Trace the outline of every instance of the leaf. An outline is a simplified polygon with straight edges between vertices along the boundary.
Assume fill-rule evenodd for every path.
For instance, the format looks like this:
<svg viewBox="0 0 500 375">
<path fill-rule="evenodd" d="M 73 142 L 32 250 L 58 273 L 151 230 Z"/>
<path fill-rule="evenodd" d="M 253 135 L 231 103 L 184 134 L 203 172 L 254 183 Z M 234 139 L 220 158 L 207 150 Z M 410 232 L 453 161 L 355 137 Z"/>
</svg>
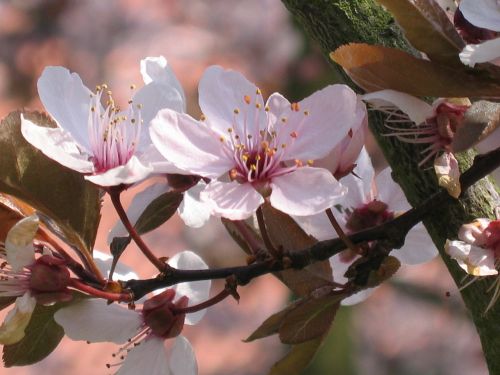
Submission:
<svg viewBox="0 0 500 375">
<path fill-rule="evenodd" d="M 464 42 L 457 32 L 455 28 L 444 11 L 435 0 L 376 0 L 382 5 L 392 14 L 399 25 L 403 30 L 406 37 L 413 46 L 426 54 L 431 60 L 443 63 L 450 63 L 461 64 L 459 54 L 465 46 Z"/>
<path fill-rule="evenodd" d="M 0 310 L 2 310 L 14 303 L 17 297 L 0 297 Z"/>
<path fill-rule="evenodd" d="M 471 70 L 465 67 L 450 67 L 433 62 L 417 58 L 397 49 L 360 43 L 352 43 L 340 47 L 329 55 L 332 60 L 341 65 L 355 83 L 368 92 L 386 89 L 391 89 L 417 96 L 453 97 L 498 97 L 500 90 L 499 74 L 494 77 L 485 71 Z"/>
<path fill-rule="evenodd" d="M 344 295 L 333 295 L 329 294 L 319 298 L 310 298 L 308 301 L 297 306 L 287 313 L 279 329 L 279 334 L 281 342 L 288 344 L 298 344 L 320 337 L 326 333 L 330 328 L 334 319 L 337 310 Z"/>
<path fill-rule="evenodd" d="M 0 191 L 11 195 L 25 202 L 54 220 L 64 233 L 66 240 L 76 246 L 88 259 L 94 243 L 100 218 L 100 204 L 99 189 L 94 185 L 84 180 L 82 175 L 65 167 L 50 159 L 26 142 L 20 131 L 20 112 L 16 111 L 9 114 L 0 124 L 0 147 L 2 154 L 0 161 Z M 55 127 L 55 123 L 47 115 L 37 112 L 23 112 L 26 117 L 40 126 Z"/>
<path fill-rule="evenodd" d="M 472 104 L 465 114 L 462 124 L 457 129 L 452 142 L 452 150 L 455 152 L 461 152 L 466 150 L 485 138 L 500 126 L 500 104 L 486 101 L 477 101 Z"/>
<path fill-rule="evenodd" d="M 221 217 L 221 221 L 227 231 L 233 239 L 247 255 L 252 255 L 252 251 L 250 247 L 245 238 L 242 237 L 240 232 L 236 226 L 235 222 Z M 255 237 L 256 241 L 262 241 L 259 236 L 256 232 L 250 225 L 243 221 L 242 220 L 239 224 L 245 227 L 245 230 L 251 235 Z"/>
<path fill-rule="evenodd" d="M 140 235 L 155 229 L 172 217 L 183 199 L 183 194 L 175 191 L 169 191 L 156 198 L 147 206 L 138 219 L 134 227 Z"/>
<path fill-rule="evenodd" d="M 301 227 L 288 215 L 274 208 L 266 202 L 262 207 L 265 222 L 268 233 L 273 243 L 277 247 L 281 247 L 285 250 L 291 252 L 302 250 L 315 244 L 318 241 L 303 231 Z M 333 280 L 332 270 L 328 261 L 322 261 L 309 266 L 302 270 L 295 270 L 291 269 L 274 274 L 291 289 L 296 294 L 300 296 L 306 296 L 311 292 L 326 285 L 330 285 Z"/>
<path fill-rule="evenodd" d="M 309 364 L 320 347 L 325 337 L 321 337 L 303 343 L 298 345 L 294 345 L 290 351 L 286 356 L 276 363 L 274 364 L 269 373 L 269 375 L 300 375 L 302 372 Z"/>
<path fill-rule="evenodd" d="M 33 364 L 40 361 L 49 355 L 58 345 L 64 335 L 64 329 L 56 323 L 54 319 L 55 312 L 61 308 L 66 307 L 78 300 L 85 297 L 80 294 L 74 294 L 73 300 L 69 302 L 59 303 L 49 306 L 45 306 L 37 304 L 28 325 L 25 330 L 25 335 L 23 339 L 16 344 L 3 346 L 3 359 L 5 367 L 22 366 Z"/>
<path fill-rule="evenodd" d="M 263 322 L 247 339 L 243 340 L 245 342 L 249 342 L 269 336 L 278 333 L 279 329 L 281 325 L 288 313 L 304 302 L 304 300 L 300 299 L 291 304 L 284 309 L 272 315 Z"/>
<path fill-rule="evenodd" d="M 119 258 L 125 249 L 130 243 L 132 239 L 129 235 L 124 237 L 114 237 L 110 245 L 110 251 L 114 258 Z"/>
</svg>

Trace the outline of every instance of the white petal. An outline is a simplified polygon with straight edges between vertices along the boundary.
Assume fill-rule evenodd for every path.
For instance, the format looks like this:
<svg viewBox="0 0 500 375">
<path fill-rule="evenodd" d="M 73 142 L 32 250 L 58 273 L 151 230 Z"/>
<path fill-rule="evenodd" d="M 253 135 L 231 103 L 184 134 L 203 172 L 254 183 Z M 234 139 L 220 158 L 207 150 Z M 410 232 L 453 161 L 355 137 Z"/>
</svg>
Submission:
<svg viewBox="0 0 500 375">
<path fill-rule="evenodd" d="M 91 173 L 94 169 L 93 163 L 89 159 L 89 155 L 75 141 L 71 134 L 60 128 L 50 128 L 39 126 L 24 118 L 21 113 L 21 131 L 25 139 L 32 145 L 48 157 L 54 160 L 64 166 L 82 173 Z"/>
<path fill-rule="evenodd" d="M 171 67 L 163 56 L 159 56 L 157 57 L 148 57 L 142 60 L 141 59 L 140 68 L 141 74 L 146 85 L 154 81 L 155 82 L 166 84 L 175 88 L 180 94 L 182 98 L 184 105 L 181 111 L 185 113 L 185 95 L 182 87 L 175 75 Z"/>
<path fill-rule="evenodd" d="M 490 40 L 486 41 L 480 44 L 467 44 L 459 55 L 460 59 L 463 64 L 473 67 L 478 63 L 490 62 L 500 57 L 500 38 Z"/>
<path fill-rule="evenodd" d="M 423 224 L 419 223 L 409 231 L 408 235 L 406 236 L 404 246 L 400 249 L 394 250 L 391 254 L 400 260 L 402 263 L 412 265 L 426 262 L 432 260 L 438 253 L 436 248 L 425 228 Z"/>
<path fill-rule="evenodd" d="M 148 177 L 152 172 L 152 167 L 143 165 L 141 161 L 136 156 L 132 156 L 126 164 L 107 170 L 106 172 L 89 176 L 85 176 L 84 178 L 100 186 L 114 186 L 122 184 L 128 185 L 136 183 L 141 181 Z"/>
<path fill-rule="evenodd" d="M 9 231 L 5 239 L 5 247 L 7 262 L 11 265 L 13 272 L 19 272 L 25 267 L 35 263 L 35 254 L 33 245 L 33 241 L 39 226 L 39 219 L 37 215 L 32 215 L 17 222 Z"/>
<path fill-rule="evenodd" d="M 376 176 L 375 180 L 378 192 L 377 199 L 387 204 L 390 211 L 405 211 L 411 208 L 403 192 L 397 183 L 394 182 L 391 175 L 391 170 L 388 166 Z"/>
<path fill-rule="evenodd" d="M 9 311 L 2 324 L 0 327 L 0 345 L 11 345 L 20 341 L 25 335 L 25 330 L 29 323 L 33 312 L 36 306 L 36 299 L 26 292 L 23 296 L 17 298 L 13 309 Z"/>
<path fill-rule="evenodd" d="M 278 144 L 287 143 L 286 155 L 289 160 L 297 159 L 301 160 L 316 159 L 326 156 L 347 134 L 350 129 L 357 129 L 365 116 L 360 116 L 357 98 L 356 94 L 346 85 L 330 85 L 298 103 L 299 111 L 294 111 L 290 108 L 281 115 L 287 118 L 286 124 L 278 120 L 274 125 L 274 129 L 277 133 Z M 291 136 L 294 131 L 296 138 Z"/>
<path fill-rule="evenodd" d="M 305 216 L 293 216 L 294 219 L 300 226 L 304 231 L 318 240 L 321 241 L 329 239 L 336 238 L 337 235 L 328 218 L 324 212 L 321 212 L 315 215 Z M 336 208 L 331 208 L 335 215 L 336 211 Z"/>
<path fill-rule="evenodd" d="M 364 301 L 365 300 L 375 291 L 375 288 L 370 288 L 368 289 L 364 289 L 354 294 L 349 297 L 342 300 L 341 305 L 345 306 L 349 306 L 357 304 Z"/>
<path fill-rule="evenodd" d="M 176 297 L 184 296 L 189 297 L 188 306 L 196 305 L 208 299 L 210 291 L 211 281 L 209 280 L 204 280 L 202 281 L 188 282 L 177 284 L 173 287 L 178 295 Z M 208 269 L 208 265 L 203 260 L 203 259 L 193 252 L 189 251 L 184 251 L 177 254 L 173 257 L 169 259 L 168 264 L 175 268 L 189 270 L 204 269 Z M 192 325 L 197 324 L 204 315 L 207 310 L 203 310 L 195 313 L 186 314 L 186 324 Z"/>
<path fill-rule="evenodd" d="M 435 171 L 438 181 L 439 186 L 444 187 L 452 197 L 457 198 L 461 195 L 460 172 L 458 162 L 454 156 L 452 152 L 445 152 L 434 160 L 434 167 Z"/>
<path fill-rule="evenodd" d="M 87 299 L 61 309 L 56 312 L 54 316 L 55 321 L 64 328 L 66 335 L 73 340 L 81 340 L 93 342 L 113 342 L 119 344 L 123 344 L 137 333 L 143 322 L 141 313 L 114 304 L 108 305 L 106 301 L 102 299 Z"/>
<path fill-rule="evenodd" d="M 475 26 L 488 29 L 495 31 L 500 31 L 500 3 L 496 0 L 462 0 L 460 3 L 459 8 L 467 20 Z"/>
<path fill-rule="evenodd" d="M 207 186 L 205 182 L 201 181 L 199 183 L 184 193 L 184 197 L 178 209 L 179 215 L 187 226 L 194 228 L 201 228 L 209 220 L 213 209 L 213 203 L 210 201 L 202 201 L 200 194 Z"/>
<path fill-rule="evenodd" d="M 445 252 L 452 258 L 456 260 L 460 260 L 465 261 L 468 257 L 471 250 L 471 245 L 461 241 L 451 240 L 453 241 L 447 240 L 445 246 Z"/>
<path fill-rule="evenodd" d="M 152 201 L 168 191 L 170 187 L 165 183 L 158 183 L 150 186 L 137 194 L 136 194 L 127 210 L 127 215 L 130 222 L 134 225 L 144 210 Z M 107 243 L 110 244 L 114 237 L 121 237 L 129 235 L 128 234 L 120 219 L 111 230 L 108 235 L 107 239 Z"/>
<path fill-rule="evenodd" d="M 355 209 L 370 201 L 373 197 L 374 181 L 375 172 L 372 165 L 371 160 L 365 148 L 363 148 L 356 162 L 356 166 L 354 170 L 354 175 L 350 174 L 342 178 L 341 181 L 342 185 L 347 188 L 347 193 L 341 203 L 341 205 L 347 208 Z"/>
<path fill-rule="evenodd" d="M 468 273 L 469 273 L 475 276 L 484 276 L 497 275 L 498 273 L 495 266 L 495 254 L 492 250 L 488 249 L 484 249 L 480 247 L 473 246 L 469 255 L 467 265 L 468 263 Z"/>
<path fill-rule="evenodd" d="M 302 167 L 288 174 L 273 178 L 271 182 L 272 192 L 270 198 L 271 205 L 281 211 L 291 215 L 304 216 L 316 214 L 332 206 L 336 202 L 346 193 L 346 189 L 325 169 L 308 167 Z"/>
<path fill-rule="evenodd" d="M 134 97 L 133 100 L 134 105 L 142 105 L 141 114 L 141 118 L 143 121 L 143 126 L 141 130 L 140 139 L 138 147 L 138 151 L 142 151 L 151 144 L 149 133 L 149 126 L 151 121 L 161 109 L 168 108 L 178 112 L 184 112 L 185 106 L 183 98 L 176 88 L 163 83 L 156 82 L 152 82 L 139 90 Z"/>
<path fill-rule="evenodd" d="M 94 261 L 101 272 L 107 276 L 109 276 L 109 272 L 111 268 L 113 257 L 110 255 L 94 249 L 93 253 L 93 257 Z M 118 262 L 115 268 L 115 271 L 113 275 L 113 279 L 116 280 L 126 281 L 132 279 L 139 279 L 138 275 L 134 272 L 132 268 L 128 266 L 121 262 Z"/>
<path fill-rule="evenodd" d="M 180 169 L 196 174 L 211 178 L 216 178 L 231 169 L 235 165 L 231 157 L 224 153 L 225 148 L 220 141 L 220 136 L 202 122 L 198 122 L 187 115 L 178 113 L 167 109 L 160 111 L 151 124 L 150 131 L 151 138 L 154 144 L 162 155 L 168 160 L 174 163 Z"/>
<path fill-rule="evenodd" d="M 128 353 L 123 364 L 122 365 L 116 375 L 172 375 L 166 355 L 163 339 L 152 336 L 135 347 Z"/>
<path fill-rule="evenodd" d="M 408 94 L 392 90 L 383 90 L 363 95 L 363 99 L 371 104 L 376 108 L 385 107 L 388 105 L 397 107 L 398 109 L 407 114 L 410 119 L 418 125 L 426 121 L 425 120 L 433 115 L 433 110 L 432 106 L 421 100 Z"/>
<path fill-rule="evenodd" d="M 158 150 L 155 146 L 152 144 L 143 151 L 140 156 L 140 159 L 143 164 L 151 167 L 154 174 L 165 174 L 169 173 L 174 174 L 189 174 L 189 172 L 183 170 L 177 167 L 171 162 L 166 159 Z"/>
<path fill-rule="evenodd" d="M 180 335 L 175 340 L 174 345 L 170 354 L 169 363 L 172 375 L 198 375 L 198 368 L 196 359 L 194 351 L 190 343 L 184 336 Z"/>
<path fill-rule="evenodd" d="M 200 107 L 208 122 L 211 126 L 217 129 L 222 133 L 227 133 L 228 128 L 234 127 L 236 133 L 243 137 L 245 133 L 245 127 L 252 134 L 258 137 L 258 131 L 264 129 L 267 123 L 267 114 L 264 109 L 264 105 L 262 95 L 257 94 L 257 87 L 246 79 L 243 75 L 237 72 L 229 70 L 225 70 L 219 66 L 212 66 L 207 68 L 200 81 L 199 88 L 199 101 Z M 240 112 L 235 115 L 235 108 Z M 261 108 L 255 107 L 257 103 Z"/>
<path fill-rule="evenodd" d="M 240 184 L 235 181 L 228 183 L 216 181 L 212 181 L 200 195 L 202 200 L 213 201 L 213 214 L 227 218 L 231 220 L 242 220 L 251 216 L 264 201 L 261 195 L 248 183 Z"/>
<path fill-rule="evenodd" d="M 45 68 L 37 84 L 39 96 L 45 108 L 58 123 L 60 127 L 70 133 L 77 143 L 86 149 L 90 149 L 87 123 L 89 114 L 91 90 L 84 86 L 78 74 L 69 72 L 67 68 L 50 66 Z"/>
</svg>

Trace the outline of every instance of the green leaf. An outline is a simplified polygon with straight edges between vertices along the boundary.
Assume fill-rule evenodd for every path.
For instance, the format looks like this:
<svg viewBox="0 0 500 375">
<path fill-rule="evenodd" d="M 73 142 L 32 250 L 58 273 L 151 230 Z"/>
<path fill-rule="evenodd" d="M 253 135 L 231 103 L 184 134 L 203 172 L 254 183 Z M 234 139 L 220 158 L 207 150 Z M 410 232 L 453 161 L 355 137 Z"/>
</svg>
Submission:
<svg viewBox="0 0 500 375">
<path fill-rule="evenodd" d="M 444 11 L 435 0 L 376 0 L 382 5 L 392 14 L 399 25 L 403 30 L 406 37 L 413 46 L 427 55 L 431 60 L 446 63 L 461 64 L 458 55 L 465 46 L 464 42 L 457 32 L 455 28 Z"/>
<path fill-rule="evenodd" d="M 302 250 L 315 244 L 318 241 L 303 231 L 301 227 L 288 215 L 274 208 L 266 202 L 262 207 L 265 222 L 268 233 L 275 247 L 291 252 Z M 274 274 L 291 289 L 296 294 L 300 296 L 305 296 L 317 289 L 330 284 L 333 279 L 332 270 L 328 261 L 322 261 L 309 266 L 302 270 L 295 270 L 291 269 Z"/>
<path fill-rule="evenodd" d="M 465 67 L 452 67 L 417 58 L 397 49 L 360 43 L 352 43 L 340 47 L 329 55 L 332 60 L 341 65 L 354 82 L 368 92 L 386 89 L 391 89 L 417 96 L 452 97 L 497 97 L 500 90 L 500 75 L 491 73 L 487 71 L 472 70 Z"/>
<path fill-rule="evenodd" d="M 286 314 L 279 328 L 279 334 L 281 342 L 288 344 L 299 344 L 320 337 L 328 332 L 333 322 L 337 310 L 344 295 L 333 295 L 329 294 L 319 298 L 311 298 L 306 302 L 299 305 Z"/>
<path fill-rule="evenodd" d="M 51 218 L 63 232 L 66 240 L 80 250 L 85 257 L 89 258 L 95 239 L 100 218 L 100 192 L 96 186 L 84 180 L 81 174 L 71 170 L 48 158 L 32 146 L 25 140 L 20 131 L 20 112 L 16 111 L 8 115 L 0 124 L 0 148 L 2 152 L 0 159 L 0 191 L 9 194 L 22 200 Z M 39 125 L 47 127 L 56 127 L 55 123 L 47 115 L 37 112 L 24 112 L 25 117 Z"/>
<path fill-rule="evenodd" d="M 16 344 L 3 346 L 3 360 L 5 367 L 22 366 L 33 364 L 40 361 L 49 355 L 58 345 L 64 336 L 64 329 L 56 323 L 54 319 L 55 312 L 61 308 L 66 307 L 76 302 L 82 298 L 86 298 L 84 295 L 75 293 L 72 301 L 68 302 L 59 303 L 49 306 L 45 306 L 37 304 L 26 329 L 24 338 Z"/>
<path fill-rule="evenodd" d="M 320 337 L 297 345 L 294 345 L 288 354 L 278 362 L 274 364 L 269 373 L 269 375 L 300 375 L 305 368 L 309 365 L 324 340 L 324 337 Z"/>
<path fill-rule="evenodd" d="M 143 234 L 155 229 L 172 217 L 181 203 L 183 198 L 183 194 L 175 191 L 169 191 L 154 199 L 146 208 L 142 213 L 136 222 L 135 228 L 139 234 Z"/>
</svg>

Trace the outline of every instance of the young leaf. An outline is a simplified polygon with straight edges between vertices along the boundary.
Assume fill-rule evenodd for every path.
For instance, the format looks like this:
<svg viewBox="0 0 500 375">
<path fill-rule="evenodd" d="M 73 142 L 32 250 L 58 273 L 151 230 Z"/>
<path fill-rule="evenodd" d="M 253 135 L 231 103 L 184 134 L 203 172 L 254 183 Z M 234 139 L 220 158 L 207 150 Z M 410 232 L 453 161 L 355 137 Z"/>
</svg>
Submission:
<svg viewBox="0 0 500 375">
<path fill-rule="evenodd" d="M 100 216 L 100 204 L 99 189 L 94 185 L 85 181 L 82 175 L 66 168 L 45 156 L 39 151 L 26 142 L 20 131 L 20 112 L 16 111 L 8 115 L 0 124 L 0 147 L 2 154 L 0 161 L 0 191 L 17 197 L 54 220 L 64 233 L 66 240 L 78 248 L 86 257 L 90 257 L 90 252 L 94 243 Z M 37 112 L 23 112 L 28 119 L 41 126 L 54 127 L 55 123 L 47 115 Z"/>
<path fill-rule="evenodd" d="M 284 250 L 292 252 L 301 250 L 311 246 L 317 242 L 313 237 L 304 232 L 300 226 L 289 216 L 266 203 L 262 207 L 265 223 L 271 240 L 276 247 L 280 247 Z M 300 296 L 306 296 L 312 291 L 329 284 L 333 279 L 331 267 L 328 261 L 324 261 L 316 263 L 301 270 L 287 270 L 274 274 L 281 280 L 296 294 Z"/>
<path fill-rule="evenodd" d="M 293 346 L 289 353 L 279 361 L 273 365 L 268 375 L 300 375 L 302 372 L 309 364 L 320 347 L 325 337 L 321 337 Z"/>
<path fill-rule="evenodd" d="M 170 191 L 161 195 L 155 199 L 147 206 L 138 219 L 134 227 L 140 235 L 155 229 L 164 223 L 173 216 L 183 199 L 183 194 L 175 191 Z"/>
<path fill-rule="evenodd" d="M 299 344 L 320 337 L 329 331 L 335 316 L 336 312 L 344 295 L 333 295 L 329 294 L 319 298 L 311 298 L 307 301 L 297 306 L 288 313 L 283 320 L 279 328 L 279 334 L 281 342 L 288 344 Z"/>
<path fill-rule="evenodd" d="M 414 47 L 423 52 L 432 60 L 444 63 L 450 63 L 461 64 L 460 60 L 458 55 L 465 46 L 464 42 L 447 16 L 445 12 L 435 0 L 376 0 L 382 5 L 392 14 L 399 25 L 403 30 L 405 35 L 408 40 Z"/>
<path fill-rule="evenodd" d="M 433 62 L 417 58 L 397 49 L 360 43 L 352 43 L 340 47 L 330 54 L 330 58 L 344 68 L 354 82 L 368 92 L 386 89 L 391 89 L 417 96 L 452 97 L 497 97 L 500 90 L 500 80 L 499 75 L 490 74 L 484 71 L 473 71 L 464 67 L 450 67 Z"/>
</svg>

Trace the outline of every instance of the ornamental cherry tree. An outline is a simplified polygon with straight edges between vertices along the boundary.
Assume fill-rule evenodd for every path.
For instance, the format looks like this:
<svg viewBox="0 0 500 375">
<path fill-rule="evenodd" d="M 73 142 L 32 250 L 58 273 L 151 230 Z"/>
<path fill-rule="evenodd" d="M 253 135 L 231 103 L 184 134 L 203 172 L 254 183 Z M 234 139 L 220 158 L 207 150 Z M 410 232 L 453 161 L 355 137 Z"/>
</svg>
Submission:
<svg viewBox="0 0 500 375">
<path fill-rule="evenodd" d="M 199 121 L 186 112 L 186 99 L 181 85 L 164 56 L 146 57 L 139 64 L 144 85 L 138 89 L 132 84 L 128 103 L 117 103 L 108 84 L 100 84 L 93 91 L 85 86 L 78 75 L 63 67 L 46 66 L 36 84 L 45 112 L 15 111 L 1 121 L 0 196 L 0 307 L 10 309 L 0 329 L 4 363 L 6 367 L 33 364 L 47 357 L 65 336 L 76 341 L 117 343 L 106 368 L 90 370 L 103 373 L 197 375 L 196 354 L 183 332 L 186 325 L 196 325 L 211 306 L 239 301 L 239 290 L 259 276 L 272 273 L 294 293 L 294 300 L 247 335 L 247 342 L 278 334 L 280 342 L 291 345 L 291 351 L 271 368 L 269 374 L 300 374 L 309 364 L 335 320 L 340 305 L 358 303 L 399 270 L 400 263 L 413 264 L 427 262 L 439 254 L 455 280 L 479 333 L 490 374 L 499 373 L 500 226 L 498 188 L 487 176 L 500 166 L 499 132 L 500 114 L 500 69 L 497 64 L 500 5 L 497 0 L 462 1 L 451 19 L 436 0 L 414 1 L 404 0 L 315 1 L 283 0 L 286 6 L 331 60 L 344 82 L 334 82 L 302 100 L 290 101 L 278 92 L 267 94 L 239 72 L 219 66 L 207 67 L 199 83 Z M 163 258 L 143 237 L 170 219 L 177 212 L 187 225 L 198 229 L 211 217 L 220 220 L 247 257 L 247 262 L 223 268 L 209 267 L 193 248 Z M 108 194 L 120 220 L 108 235 L 109 252 L 103 254 L 94 248 L 101 214 L 101 199 Z M 151 278 L 141 279 L 119 259 L 133 241 L 156 272 Z M 369 131 L 374 135 L 390 166 L 376 172 L 364 144 Z M 122 203 L 122 193 L 133 186 L 141 189 L 127 209 Z M 223 280 L 216 291 L 211 280 Z"/>
</svg>

